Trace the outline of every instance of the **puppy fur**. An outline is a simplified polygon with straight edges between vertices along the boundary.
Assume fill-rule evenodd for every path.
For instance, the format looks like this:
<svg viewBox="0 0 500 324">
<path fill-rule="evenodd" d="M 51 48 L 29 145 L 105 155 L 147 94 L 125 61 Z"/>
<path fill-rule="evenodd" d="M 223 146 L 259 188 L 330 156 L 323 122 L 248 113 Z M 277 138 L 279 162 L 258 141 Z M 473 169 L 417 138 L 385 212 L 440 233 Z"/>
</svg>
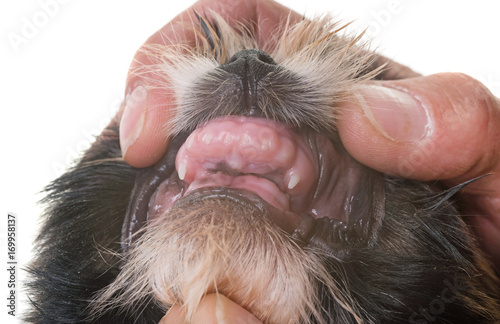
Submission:
<svg viewBox="0 0 500 324">
<path fill-rule="evenodd" d="M 186 198 L 141 229 L 131 249 L 124 253 L 120 245 L 123 223 L 140 171 L 129 166 L 121 157 L 118 135 L 118 120 L 114 120 L 74 167 L 47 187 L 45 222 L 36 243 L 38 253 L 30 268 L 29 292 L 33 307 L 25 320 L 34 323 L 157 323 L 172 304 L 183 305 L 188 321 L 206 293 L 221 293 L 246 308 L 266 324 L 306 323 L 497 323 L 500 319 L 498 297 L 498 279 L 478 248 L 473 236 L 460 215 L 455 195 L 461 187 L 441 191 L 418 182 L 381 175 L 385 214 L 375 237 L 367 245 L 351 249 L 345 258 L 313 246 L 302 245 L 263 216 L 270 211 L 228 198 Z M 275 37 L 277 46 L 264 44 L 263 48 L 281 68 L 272 78 L 262 81 L 259 104 L 263 117 L 291 125 L 298 129 L 310 129 L 334 138 L 336 120 L 341 117 L 336 107 L 343 101 L 356 100 L 353 94 L 358 86 L 384 77 L 379 57 L 358 41 L 360 37 L 339 36 L 343 26 L 326 16 L 292 25 L 285 22 Z M 192 25 L 197 36 L 194 46 L 150 46 L 144 50 L 157 64 L 138 69 L 135 73 L 145 76 L 156 75 L 149 80 L 149 88 L 169 89 L 176 102 L 171 122 L 165 126 L 163 135 L 175 138 L 192 131 L 201 124 L 219 116 L 239 115 L 238 102 L 230 93 L 231 76 L 217 68 L 241 50 L 259 48 L 251 29 L 245 26 L 234 29 L 218 15 L 212 13 L 209 18 L 199 17 Z"/>
</svg>

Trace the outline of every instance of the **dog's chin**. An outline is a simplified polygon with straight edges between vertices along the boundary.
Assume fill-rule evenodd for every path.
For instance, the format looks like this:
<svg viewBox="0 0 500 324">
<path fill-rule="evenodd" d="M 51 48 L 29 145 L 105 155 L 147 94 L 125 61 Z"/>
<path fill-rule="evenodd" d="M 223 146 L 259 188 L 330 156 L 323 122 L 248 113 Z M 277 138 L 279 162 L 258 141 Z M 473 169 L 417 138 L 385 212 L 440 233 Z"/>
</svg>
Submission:
<svg viewBox="0 0 500 324">
<path fill-rule="evenodd" d="M 164 214 L 146 226 L 141 237 L 133 246 L 123 269 L 115 282 L 102 293 L 98 303 L 129 308 L 136 307 L 152 296 L 165 310 L 172 305 L 183 305 L 187 311 L 188 320 L 205 294 L 212 293 L 221 293 L 248 310 L 265 323 L 307 323 L 312 318 L 320 319 L 321 315 L 317 313 L 321 302 L 318 298 L 317 283 L 322 282 L 331 290 L 329 295 L 340 296 L 335 290 L 335 285 L 322 264 L 321 251 L 309 251 L 298 246 L 291 237 L 265 215 L 265 211 L 252 201 L 246 201 L 232 193 L 207 195 L 195 192 L 180 200 Z"/>
</svg>

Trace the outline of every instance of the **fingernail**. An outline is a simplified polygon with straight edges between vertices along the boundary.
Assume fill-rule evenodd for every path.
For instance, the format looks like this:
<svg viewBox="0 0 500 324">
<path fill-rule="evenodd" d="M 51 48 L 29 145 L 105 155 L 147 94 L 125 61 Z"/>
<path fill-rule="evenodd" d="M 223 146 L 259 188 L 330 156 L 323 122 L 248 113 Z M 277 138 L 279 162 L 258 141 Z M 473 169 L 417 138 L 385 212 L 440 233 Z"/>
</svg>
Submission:
<svg viewBox="0 0 500 324">
<path fill-rule="evenodd" d="M 131 145 L 136 141 L 140 134 L 141 134 L 145 118 L 146 105 L 147 101 L 147 91 L 145 87 L 141 85 L 137 85 L 125 98 L 125 102 L 126 102 L 120 125 L 120 134 L 122 150 L 122 155 L 125 156 L 126 152 Z"/>
<path fill-rule="evenodd" d="M 363 88 L 360 92 L 361 98 L 359 98 L 365 113 L 372 124 L 385 136 L 395 141 L 416 142 L 426 137 L 428 130 L 429 121 L 426 111 L 422 104 L 413 97 L 402 91 L 387 87 L 371 85 Z"/>
</svg>

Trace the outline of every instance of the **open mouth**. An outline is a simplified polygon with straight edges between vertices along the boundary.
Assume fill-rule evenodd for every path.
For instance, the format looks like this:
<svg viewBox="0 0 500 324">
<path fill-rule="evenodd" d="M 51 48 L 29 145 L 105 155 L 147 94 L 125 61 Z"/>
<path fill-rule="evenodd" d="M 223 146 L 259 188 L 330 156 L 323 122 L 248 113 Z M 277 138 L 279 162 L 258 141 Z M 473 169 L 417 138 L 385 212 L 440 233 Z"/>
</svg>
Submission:
<svg viewBox="0 0 500 324">
<path fill-rule="evenodd" d="M 375 224 L 380 222 L 383 194 L 382 182 L 377 180 L 378 174 L 364 172 L 365 168 L 349 157 L 340 144 L 334 144 L 331 138 L 309 129 L 297 130 L 287 125 L 262 118 L 235 116 L 227 116 L 213 119 L 197 128 L 189 135 L 178 136 L 172 140 L 168 150 L 163 159 L 154 166 L 139 173 L 123 229 L 122 240 L 124 252 L 135 241 L 137 232 L 146 224 L 161 216 L 179 200 L 192 195 L 208 194 L 214 196 L 228 196 L 262 206 L 267 211 L 266 216 L 299 243 L 319 246 L 338 256 L 343 255 L 351 247 L 367 243 L 374 235 Z"/>
<path fill-rule="evenodd" d="M 281 213 L 288 214 L 301 214 L 305 212 L 318 213 L 318 210 L 304 202 L 312 199 L 315 193 L 312 189 L 318 178 L 317 161 L 318 157 L 314 157 L 305 137 L 301 136 L 282 124 L 258 118 L 240 117 L 227 117 L 213 120 L 192 132 L 176 154 L 176 172 L 162 183 L 150 203 L 149 219 L 154 219 L 158 214 L 172 206 L 175 201 L 200 188 L 217 187 L 252 192 Z"/>
<path fill-rule="evenodd" d="M 284 211 L 302 212 L 304 199 L 307 199 L 312 187 L 318 176 L 315 167 L 314 158 L 303 137 L 299 136 L 283 125 L 263 119 L 243 117 L 230 117 L 215 120 L 195 130 L 188 138 L 177 154 L 176 163 L 176 169 L 179 177 L 188 186 L 185 195 L 198 188 L 212 186 L 247 190 L 255 193 L 271 205 Z"/>
</svg>

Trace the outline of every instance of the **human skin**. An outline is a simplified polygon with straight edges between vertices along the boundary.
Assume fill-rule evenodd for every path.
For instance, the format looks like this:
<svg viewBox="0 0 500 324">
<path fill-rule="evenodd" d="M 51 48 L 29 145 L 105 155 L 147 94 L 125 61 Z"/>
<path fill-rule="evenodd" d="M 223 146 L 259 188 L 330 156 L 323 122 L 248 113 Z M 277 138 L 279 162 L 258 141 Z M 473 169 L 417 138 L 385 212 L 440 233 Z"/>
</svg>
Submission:
<svg viewBox="0 0 500 324">
<path fill-rule="evenodd" d="M 461 199 L 465 209 L 465 218 L 476 231 L 479 242 L 490 260 L 500 269 L 500 100 L 492 95 L 480 82 L 466 75 L 458 73 L 443 73 L 427 76 L 420 76 L 409 69 L 390 61 L 384 78 L 400 80 L 377 81 L 376 85 L 360 88 L 354 99 L 340 107 L 341 117 L 338 122 L 338 131 L 343 144 L 349 153 L 360 162 L 383 173 L 423 181 L 439 181 L 448 188 L 484 175 L 461 190 Z M 130 72 L 127 82 L 126 99 L 121 111 L 120 140 L 124 159 L 134 167 L 147 167 L 159 160 L 168 147 L 169 139 L 162 136 L 161 128 L 169 120 L 173 101 L 166 92 L 160 89 L 134 92 L 138 85 L 145 85 L 147 76 L 154 79 L 154 75 L 138 76 Z M 234 27 L 237 22 L 251 22 L 260 46 L 271 45 L 267 38 L 288 15 L 291 23 L 303 19 L 300 15 L 270 0 L 201 0 L 182 13 L 147 40 L 145 44 L 170 44 L 179 43 L 192 44 L 194 40 L 193 32 L 183 27 L 194 21 L 193 11 L 206 12 L 213 10 L 229 20 Z M 205 323 L 217 323 L 216 308 L 220 316 L 243 316 L 250 323 L 259 323 L 256 319 L 240 307 L 224 297 L 212 295 L 205 300 L 197 315 Z M 176 306 L 162 319 L 161 324 L 179 323 L 174 314 L 182 313 L 182 307 Z M 138 52 L 129 71 L 133 71 L 143 64 L 149 64 L 148 58 Z"/>
</svg>

